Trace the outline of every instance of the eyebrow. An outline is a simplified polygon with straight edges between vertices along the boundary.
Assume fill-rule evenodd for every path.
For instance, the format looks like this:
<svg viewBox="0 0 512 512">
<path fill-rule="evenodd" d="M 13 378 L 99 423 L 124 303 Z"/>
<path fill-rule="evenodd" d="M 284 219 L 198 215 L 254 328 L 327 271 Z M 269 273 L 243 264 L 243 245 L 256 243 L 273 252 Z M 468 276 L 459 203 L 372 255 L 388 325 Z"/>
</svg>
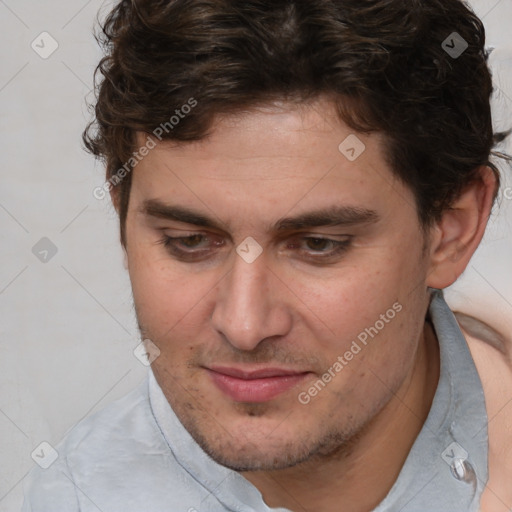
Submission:
<svg viewBox="0 0 512 512">
<path fill-rule="evenodd" d="M 318 209 L 300 214 L 296 216 L 282 218 L 271 226 L 271 231 L 279 232 L 299 230 L 316 227 L 353 226 L 357 225 L 374 224 L 382 218 L 375 210 L 351 206 L 333 206 L 331 207 Z M 155 199 L 149 199 L 144 201 L 139 210 L 143 215 L 174 221 L 217 230 L 225 230 L 225 226 L 212 218 L 204 214 L 185 207 L 167 204 Z"/>
</svg>

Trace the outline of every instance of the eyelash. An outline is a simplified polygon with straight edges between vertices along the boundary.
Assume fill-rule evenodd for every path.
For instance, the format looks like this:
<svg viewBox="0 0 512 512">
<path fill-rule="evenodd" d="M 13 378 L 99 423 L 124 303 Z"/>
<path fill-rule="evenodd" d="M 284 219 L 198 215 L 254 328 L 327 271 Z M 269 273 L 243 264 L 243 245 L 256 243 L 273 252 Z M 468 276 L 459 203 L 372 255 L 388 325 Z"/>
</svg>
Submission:
<svg viewBox="0 0 512 512">
<path fill-rule="evenodd" d="M 197 237 L 201 237 L 201 242 L 209 239 L 208 235 L 198 234 L 182 237 L 172 237 L 165 235 L 157 242 L 164 246 L 170 254 L 185 261 L 190 260 L 199 259 L 207 253 L 210 252 L 209 249 L 186 251 L 178 248 L 174 243 L 189 240 Z M 308 254 L 310 260 L 322 261 L 342 254 L 348 250 L 351 244 L 351 238 L 341 241 L 323 237 L 318 237 L 311 236 L 299 238 L 301 242 L 314 241 L 321 241 L 330 243 L 333 247 L 333 251 L 321 253 L 316 253 L 316 255 Z M 219 242 L 214 245 L 221 248 L 225 242 Z"/>
</svg>

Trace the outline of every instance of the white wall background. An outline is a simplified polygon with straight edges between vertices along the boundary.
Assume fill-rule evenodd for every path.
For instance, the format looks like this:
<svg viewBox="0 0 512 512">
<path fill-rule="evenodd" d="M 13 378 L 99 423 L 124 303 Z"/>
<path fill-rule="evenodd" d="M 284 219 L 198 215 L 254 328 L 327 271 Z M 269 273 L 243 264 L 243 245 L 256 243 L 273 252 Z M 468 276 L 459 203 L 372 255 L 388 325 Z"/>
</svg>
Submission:
<svg viewBox="0 0 512 512">
<path fill-rule="evenodd" d="M 110 3 L 97 0 L 0 0 L 0 163 L 1 177 L 0 200 L 0 434 L 0 511 L 12 512 L 20 509 L 23 479 L 34 464 L 30 454 L 43 440 L 55 445 L 80 419 L 129 391 L 144 377 L 146 369 L 131 353 L 138 342 L 129 282 L 124 269 L 115 214 L 109 202 L 93 199 L 92 190 L 103 183 L 103 170 L 81 148 L 80 136 L 88 117 L 84 101 L 92 86 L 92 73 L 100 55 L 91 33 L 98 9 L 106 10 Z M 512 333 L 512 188 L 501 195 L 501 205 L 492 219 L 486 238 L 461 280 L 447 294 L 452 307 L 479 315 Z M 512 0 L 473 0 L 472 4 L 488 29 L 488 44 L 497 47 L 491 57 L 497 91 L 495 99 L 496 122 L 504 128 L 512 125 Z M 45 264 L 33 254 L 32 249 L 45 236 L 58 250 Z M 45 60 L 30 47 L 35 39 L 40 53 L 50 51 L 52 40 L 39 35 L 46 30 L 58 44 L 58 49 Z M 503 190 L 512 186 L 512 171 L 505 169 L 509 174 Z"/>
</svg>

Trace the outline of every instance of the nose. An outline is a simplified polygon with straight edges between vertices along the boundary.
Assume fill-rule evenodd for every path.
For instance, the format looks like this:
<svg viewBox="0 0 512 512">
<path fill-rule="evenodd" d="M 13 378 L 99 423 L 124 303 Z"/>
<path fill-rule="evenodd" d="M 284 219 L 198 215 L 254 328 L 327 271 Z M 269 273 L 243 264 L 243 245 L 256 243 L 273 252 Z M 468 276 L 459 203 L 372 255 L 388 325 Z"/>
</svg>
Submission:
<svg viewBox="0 0 512 512">
<path fill-rule="evenodd" d="M 268 338 L 276 336 L 283 336 L 289 332 L 292 324 L 292 318 L 290 309 L 286 302 L 286 288 L 268 267 L 263 255 L 253 262 L 249 264 L 235 253 L 231 270 L 219 284 L 212 319 L 214 328 L 224 336 L 230 344 L 241 350 L 251 351 L 262 341 Z"/>
</svg>

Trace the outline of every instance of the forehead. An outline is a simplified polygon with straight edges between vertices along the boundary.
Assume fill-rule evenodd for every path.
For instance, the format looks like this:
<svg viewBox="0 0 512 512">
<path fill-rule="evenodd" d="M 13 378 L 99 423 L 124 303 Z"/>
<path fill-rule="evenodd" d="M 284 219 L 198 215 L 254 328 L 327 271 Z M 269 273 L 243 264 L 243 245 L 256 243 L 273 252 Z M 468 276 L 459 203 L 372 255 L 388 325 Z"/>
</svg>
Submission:
<svg viewBox="0 0 512 512">
<path fill-rule="evenodd" d="M 306 103 L 297 103 L 276 102 L 229 114 L 217 114 L 206 137 L 198 141 L 178 141 L 171 138 L 157 138 L 152 134 L 136 133 L 136 147 L 140 148 L 147 144 L 148 136 L 156 142 L 156 146 L 144 160 L 150 160 L 153 164 L 157 161 L 178 164 L 181 159 L 210 162 L 207 167 L 209 177 L 221 178 L 229 175 L 229 160 L 238 161 L 238 174 L 241 178 L 245 169 L 251 165 L 254 179 L 265 177 L 265 165 L 273 163 L 272 175 L 276 177 L 283 176 L 277 169 L 287 170 L 284 160 L 293 161 L 293 176 L 300 178 L 302 167 L 296 163 L 301 160 L 308 162 L 308 167 L 313 169 L 329 163 L 357 169 L 359 157 L 367 163 L 379 162 L 379 166 L 387 169 L 384 137 L 378 133 L 370 135 L 356 133 L 339 118 L 335 103 L 324 98 Z M 199 172 L 206 170 L 198 166 L 190 172 Z M 222 164 L 213 169 L 211 165 L 218 162 Z M 311 166 L 312 161 L 319 164 Z M 172 137 L 170 130 L 168 137 Z"/>
<path fill-rule="evenodd" d="M 356 133 L 339 119 L 334 104 L 324 100 L 302 105 L 272 105 L 237 114 L 219 116 L 215 119 L 208 136 L 201 140 L 192 142 L 160 141 L 135 168 L 133 184 L 135 200 L 140 202 L 152 199 L 179 201 L 182 206 L 199 206 L 216 211 L 228 204 L 237 209 L 239 215 L 253 215 L 257 212 L 262 218 L 271 211 L 302 210 L 322 206 L 350 206 L 361 208 L 375 207 L 384 211 L 397 199 L 413 203 L 411 195 L 395 178 L 385 159 L 384 138 L 378 134 L 371 135 Z M 146 143 L 148 135 L 139 133 L 137 141 L 140 148 Z"/>
</svg>

